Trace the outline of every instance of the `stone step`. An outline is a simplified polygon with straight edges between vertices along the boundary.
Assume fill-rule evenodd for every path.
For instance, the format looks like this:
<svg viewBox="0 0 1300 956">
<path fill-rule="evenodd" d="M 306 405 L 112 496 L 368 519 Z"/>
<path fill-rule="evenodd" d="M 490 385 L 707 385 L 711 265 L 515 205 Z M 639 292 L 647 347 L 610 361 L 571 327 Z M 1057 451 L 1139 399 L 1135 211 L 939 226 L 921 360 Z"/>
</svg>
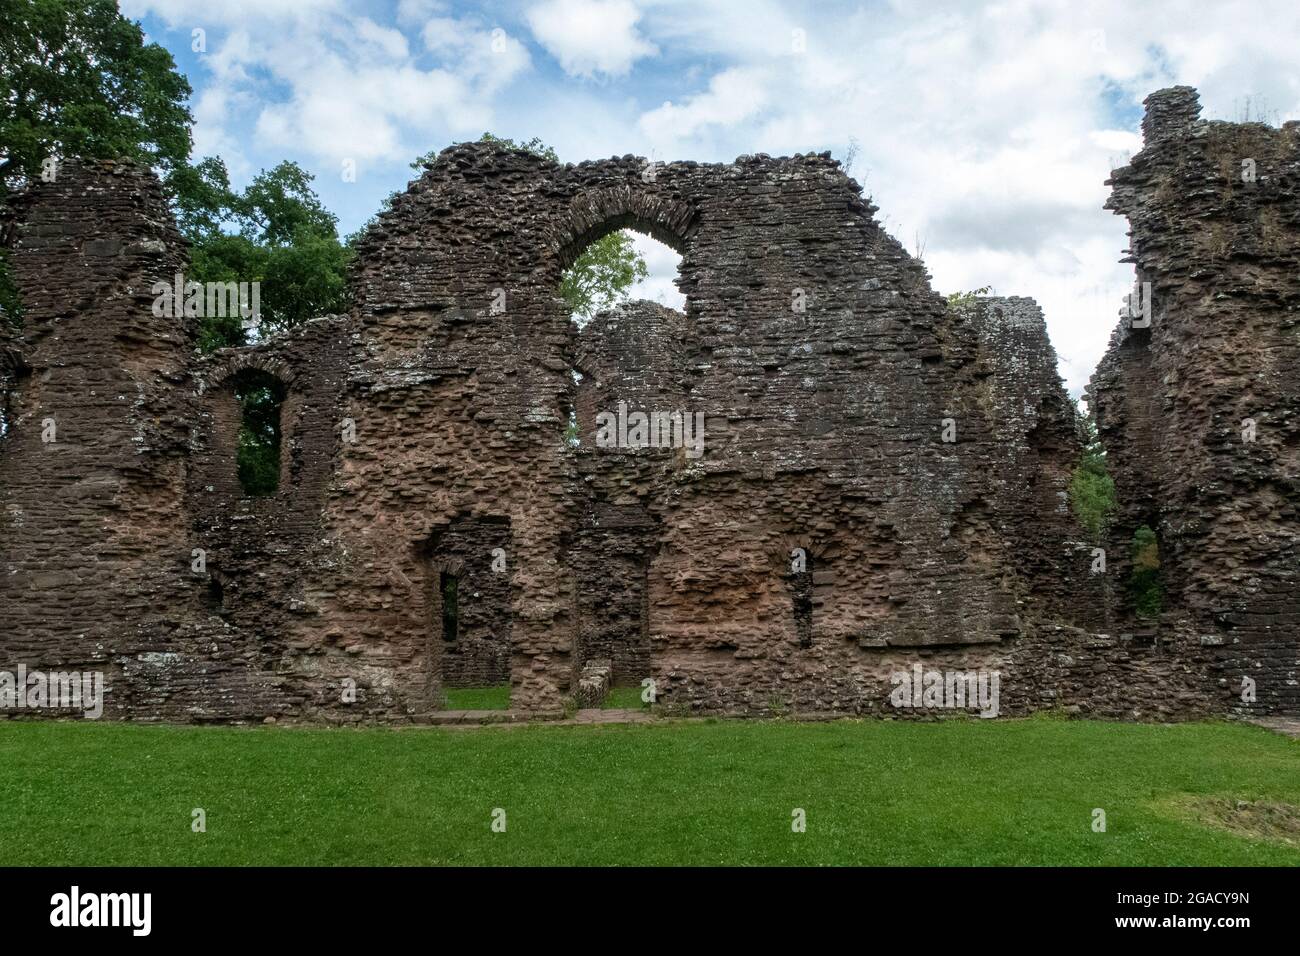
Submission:
<svg viewBox="0 0 1300 956">
<path fill-rule="evenodd" d="M 579 708 L 595 708 L 604 702 L 610 687 L 612 676 L 612 660 L 602 658 L 587 661 L 584 665 L 576 690 L 576 697 Z"/>
</svg>

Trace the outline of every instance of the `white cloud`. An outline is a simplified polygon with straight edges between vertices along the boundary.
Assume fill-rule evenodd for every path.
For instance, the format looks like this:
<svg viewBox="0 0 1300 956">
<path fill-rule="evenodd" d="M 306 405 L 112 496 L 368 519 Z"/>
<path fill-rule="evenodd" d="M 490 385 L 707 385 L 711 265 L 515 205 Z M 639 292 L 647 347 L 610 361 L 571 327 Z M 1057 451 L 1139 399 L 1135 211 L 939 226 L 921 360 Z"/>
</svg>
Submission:
<svg viewBox="0 0 1300 956">
<path fill-rule="evenodd" d="M 440 0 L 399 0 L 396 15 L 397 22 L 404 25 L 413 24 L 418 25 L 438 14 L 445 12 L 446 4 Z"/>
<path fill-rule="evenodd" d="M 420 65 L 406 33 L 366 17 L 331 14 L 334 0 L 308 0 L 321 13 L 320 17 L 291 19 L 270 29 L 246 24 L 209 38 L 211 52 L 199 60 L 210 72 L 210 82 L 200 85 L 194 104 L 197 154 L 220 153 L 235 172 L 245 166 L 242 145 L 229 127 L 237 119 L 247 125 L 261 150 L 314 157 L 334 176 L 345 159 L 360 163 L 401 163 L 450 137 L 474 135 L 491 124 L 494 97 L 530 66 L 527 50 L 521 43 L 472 19 L 431 18 L 418 36 L 433 65 Z M 195 5 L 186 0 L 135 0 L 170 22 L 184 23 Z M 289 16 L 287 8 L 273 0 L 258 15 L 265 17 Z M 437 6 L 408 7 L 406 13 L 437 13 Z"/>
<path fill-rule="evenodd" d="M 400 30 L 382 27 L 369 18 L 362 17 L 352 23 L 358 39 L 383 52 L 388 58 L 396 60 L 406 60 L 410 54 L 406 37 Z"/>
<path fill-rule="evenodd" d="M 738 68 L 719 73 L 711 79 L 707 91 L 689 97 L 680 105 L 669 102 L 641 116 L 641 126 L 653 143 L 670 146 L 681 140 L 688 140 L 709 125 L 734 125 L 755 116 L 767 101 L 765 72 L 755 68 Z"/>
<path fill-rule="evenodd" d="M 1109 192 L 1103 181 L 1140 146 L 1140 135 L 1117 126 L 1115 109 L 1130 110 L 1154 89 L 1179 83 L 1200 86 L 1207 113 L 1237 120 L 1245 94 L 1262 95 L 1275 122 L 1298 114 L 1300 89 L 1293 57 L 1300 15 L 1285 3 L 1225 3 L 1189 19 L 1174 1 L 1138 8 L 1118 0 L 1101 0 L 1069 6 L 1018 0 L 980 7 L 952 0 L 914 6 L 898 3 L 855 11 L 801 8 L 768 0 L 661 3 L 647 13 L 646 29 L 654 40 L 697 62 L 717 63 L 706 90 L 641 113 L 638 132 L 673 157 L 726 159 L 744 152 L 790 153 L 829 148 L 842 152 L 852 137 L 862 146 L 854 173 L 881 209 L 876 217 L 911 251 L 922 246 L 937 289 L 948 292 L 993 285 L 999 294 L 1030 295 L 1042 304 L 1069 388 L 1078 392 L 1104 349 L 1133 270 L 1117 261 L 1126 245 L 1124 220 L 1102 208 Z M 806 53 L 791 56 L 789 40 L 794 27 L 806 30 Z"/>
<path fill-rule="evenodd" d="M 473 80 L 484 93 L 492 93 L 505 86 L 530 66 L 531 60 L 526 47 L 500 27 L 487 28 L 473 19 L 436 17 L 428 20 L 420 32 L 426 50 L 455 65 L 458 74 Z"/>
<path fill-rule="evenodd" d="M 641 14 L 631 0 L 547 0 L 527 10 L 526 18 L 536 40 L 553 55 L 568 75 L 592 78 L 598 73 L 616 77 L 626 75 L 637 60 L 658 53 L 657 47 L 643 38 L 635 27 Z"/>
<path fill-rule="evenodd" d="M 210 0 L 119 0 L 119 7 L 124 16 L 137 20 L 148 14 L 156 15 L 170 26 L 179 27 L 243 26 L 252 22 L 282 20 L 310 20 L 341 9 L 341 0 L 221 0 L 215 3 Z"/>
<path fill-rule="evenodd" d="M 647 299 L 678 310 L 685 310 L 685 296 L 680 293 L 675 284 L 680 266 L 681 256 L 664 243 L 635 231 L 629 230 L 635 250 L 644 258 L 647 266 L 648 276 L 629 290 L 629 297 L 635 299 Z"/>
</svg>

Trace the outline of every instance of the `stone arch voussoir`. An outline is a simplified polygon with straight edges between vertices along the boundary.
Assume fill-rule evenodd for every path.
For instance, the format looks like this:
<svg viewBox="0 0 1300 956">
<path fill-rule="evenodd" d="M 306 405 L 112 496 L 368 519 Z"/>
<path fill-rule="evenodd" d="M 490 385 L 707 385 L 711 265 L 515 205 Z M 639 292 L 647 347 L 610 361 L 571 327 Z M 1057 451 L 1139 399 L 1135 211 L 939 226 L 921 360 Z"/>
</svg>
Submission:
<svg viewBox="0 0 1300 956">
<path fill-rule="evenodd" d="M 664 196 L 652 187 L 640 188 L 629 184 L 583 191 L 570 202 L 566 215 L 560 217 L 551 242 L 563 269 L 569 267 L 588 245 L 618 228 L 631 228 L 646 233 L 685 256 L 697 226 L 697 212 L 693 205 Z"/>
<path fill-rule="evenodd" d="M 278 380 L 287 391 L 294 390 L 297 375 L 293 366 L 281 359 L 270 355 L 253 352 L 237 352 L 220 357 L 200 375 L 200 393 L 227 385 L 235 376 L 247 371 L 259 371 L 271 376 Z"/>
</svg>

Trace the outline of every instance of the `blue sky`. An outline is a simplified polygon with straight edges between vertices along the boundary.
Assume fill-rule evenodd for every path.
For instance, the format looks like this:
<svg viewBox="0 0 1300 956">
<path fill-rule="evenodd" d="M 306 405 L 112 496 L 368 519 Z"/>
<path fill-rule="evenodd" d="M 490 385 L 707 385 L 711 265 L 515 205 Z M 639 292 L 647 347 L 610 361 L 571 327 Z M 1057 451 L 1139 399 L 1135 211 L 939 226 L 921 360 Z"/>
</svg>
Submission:
<svg viewBox="0 0 1300 956">
<path fill-rule="evenodd" d="M 1066 383 L 1076 395 L 1103 350 L 1133 273 L 1117 263 L 1126 244 L 1124 221 L 1103 209 L 1108 172 L 1140 147 L 1141 99 L 1155 89 L 1181 83 L 1199 88 L 1207 118 L 1300 119 L 1300 6 L 1292 2 L 958 2 L 789 3 L 766 0 L 537 0 L 484 4 L 422 0 L 120 0 L 122 10 L 172 53 L 194 87 L 196 156 L 222 155 L 237 184 L 286 158 L 315 173 L 318 192 L 348 233 L 369 217 L 389 192 L 406 187 L 415 155 L 490 132 L 517 139 L 542 138 L 567 162 L 630 153 L 661 159 L 727 162 L 742 154 L 830 151 L 843 160 L 854 154 L 851 171 L 880 208 L 877 219 L 912 252 L 920 253 L 942 293 L 992 285 L 998 294 L 1033 296 L 1043 305 Z M 652 276 L 638 293 L 676 305 L 673 254 L 645 239 Z"/>
</svg>

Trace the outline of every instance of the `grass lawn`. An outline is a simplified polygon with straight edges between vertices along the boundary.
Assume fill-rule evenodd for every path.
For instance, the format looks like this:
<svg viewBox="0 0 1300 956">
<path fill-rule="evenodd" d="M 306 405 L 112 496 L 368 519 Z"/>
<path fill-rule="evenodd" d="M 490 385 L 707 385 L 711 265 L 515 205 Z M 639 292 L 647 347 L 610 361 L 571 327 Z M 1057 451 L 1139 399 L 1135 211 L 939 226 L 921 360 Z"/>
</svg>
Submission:
<svg viewBox="0 0 1300 956">
<path fill-rule="evenodd" d="M 510 686 L 507 684 L 495 686 L 460 688 L 444 688 L 443 692 L 446 699 L 446 710 L 505 710 L 509 708 L 510 694 Z"/>
<path fill-rule="evenodd" d="M 1245 724 L 1209 723 L 1168 726 L 1033 719 L 988 721 L 795 723 L 730 721 L 470 729 L 334 729 L 183 727 L 77 722 L 0 722 L 0 840 L 13 864 L 901 864 L 1300 865 L 1300 849 L 1280 837 L 1248 837 L 1202 821 L 1189 805 L 1238 807 L 1241 800 L 1300 806 L 1300 743 Z M 192 809 L 206 810 L 206 833 L 191 832 Z M 489 828 L 494 807 L 506 810 L 506 833 Z M 807 832 L 791 832 L 793 809 L 806 810 Z M 1093 808 L 1105 809 L 1107 832 L 1092 832 Z"/>
<path fill-rule="evenodd" d="M 650 705 L 641 698 L 644 692 L 642 687 L 611 687 L 601 708 L 607 709 L 648 709 Z"/>
</svg>

